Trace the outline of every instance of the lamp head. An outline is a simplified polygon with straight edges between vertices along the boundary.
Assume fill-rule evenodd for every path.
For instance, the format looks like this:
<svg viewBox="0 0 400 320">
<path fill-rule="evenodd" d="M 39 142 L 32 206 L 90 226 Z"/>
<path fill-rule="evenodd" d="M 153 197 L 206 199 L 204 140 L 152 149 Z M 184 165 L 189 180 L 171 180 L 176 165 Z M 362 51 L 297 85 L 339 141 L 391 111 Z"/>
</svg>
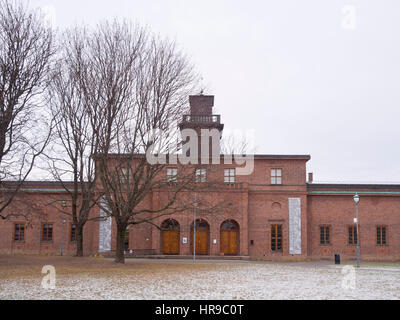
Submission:
<svg viewBox="0 0 400 320">
<path fill-rule="evenodd" d="M 358 194 L 356 194 L 353 198 L 356 205 L 358 205 L 358 204 L 360 200 L 360 198 Z"/>
</svg>

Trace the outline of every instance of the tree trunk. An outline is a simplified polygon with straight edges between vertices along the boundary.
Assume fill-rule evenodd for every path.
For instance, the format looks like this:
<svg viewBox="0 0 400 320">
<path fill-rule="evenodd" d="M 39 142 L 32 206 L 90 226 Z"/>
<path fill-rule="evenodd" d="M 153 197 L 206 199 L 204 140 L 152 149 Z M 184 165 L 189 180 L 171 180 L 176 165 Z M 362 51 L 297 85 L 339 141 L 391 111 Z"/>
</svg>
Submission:
<svg viewBox="0 0 400 320">
<path fill-rule="evenodd" d="M 117 246 L 116 251 L 115 262 L 118 263 L 124 264 L 125 263 L 124 248 L 124 244 L 126 228 L 126 225 L 121 226 L 117 224 L 117 240 L 116 238 Z"/>
<path fill-rule="evenodd" d="M 76 231 L 77 233 L 77 241 L 76 256 L 79 257 L 83 257 L 83 226 L 79 226 Z"/>
</svg>

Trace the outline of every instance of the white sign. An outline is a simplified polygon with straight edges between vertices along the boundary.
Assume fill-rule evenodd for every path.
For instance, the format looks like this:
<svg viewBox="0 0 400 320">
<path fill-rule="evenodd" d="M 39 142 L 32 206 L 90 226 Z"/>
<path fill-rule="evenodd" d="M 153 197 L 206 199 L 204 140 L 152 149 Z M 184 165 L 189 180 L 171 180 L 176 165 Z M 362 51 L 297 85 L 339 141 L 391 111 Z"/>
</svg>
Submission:
<svg viewBox="0 0 400 320">
<path fill-rule="evenodd" d="M 217 244 L 217 240 L 215 239 L 213 239 L 213 244 Z"/>
<path fill-rule="evenodd" d="M 185 236 L 182 240 L 183 244 L 187 244 L 187 239 Z"/>
</svg>

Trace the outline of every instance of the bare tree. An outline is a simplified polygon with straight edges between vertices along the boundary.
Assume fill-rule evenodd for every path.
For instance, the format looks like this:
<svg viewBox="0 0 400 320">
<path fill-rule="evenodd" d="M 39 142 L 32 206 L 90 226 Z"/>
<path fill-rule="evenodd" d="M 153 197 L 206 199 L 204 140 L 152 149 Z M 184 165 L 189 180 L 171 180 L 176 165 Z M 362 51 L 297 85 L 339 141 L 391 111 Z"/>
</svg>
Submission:
<svg viewBox="0 0 400 320">
<path fill-rule="evenodd" d="M 52 115 L 56 121 L 52 146 L 47 153 L 50 171 L 55 179 L 60 182 L 68 194 L 71 210 L 71 216 L 77 232 L 77 241 L 76 256 L 83 256 L 83 230 L 87 221 L 97 219 L 96 217 L 90 219 L 90 211 L 95 205 L 99 196 L 95 189 L 96 173 L 93 155 L 97 152 L 100 136 L 96 133 L 99 129 L 99 121 L 93 121 L 90 106 L 92 96 L 87 93 L 92 91 L 94 85 L 92 63 L 86 54 L 88 43 L 86 28 L 76 28 L 65 33 L 60 42 L 61 52 L 53 72 L 50 75 L 48 93 Z"/>
<path fill-rule="evenodd" d="M 3 1 L 0 4 L 0 216 L 3 220 L 10 217 L 4 210 L 10 204 L 32 170 L 38 158 L 42 153 L 49 141 L 49 119 L 43 106 L 43 91 L 46 86 L 45 78 L 50 68 L 54 51 L 52 31 L 44 26 L 43 20 L 39 13 L 30 11 L 22 5 L 15 2 Z M 17 183 L 6 183 L 11 180 Z"/>
<path fill-rule="evenodd" d="M 164 171 L 166 163 L 150 163 L 145 154 L 157 144 L 157 153 L 177 152 L 180 146 L 174 142 L 179 140 L 178 124 L 188 107 L 187 99 L 198 81 L 186 57 L 178 51 L 174 43 L 154 36 L 145 29 L 127 22 L 103 22 L 94 30 L 76 28 L 65 35 L 62 45 L 63 52 L 51 77 L 50 93 L 52 114 L 56 119 L 55 143 L 49 155 L 53 176 L 62 183 L 69 176 L 73 186 L 69 183 L 64 185 L 71 198 L 73 221 L 79 231 L 89 219 L 89 211 L 96 203 L 110 216 L 114 219 L 117 227 L 116 262 L 124 263 L 124 242 L 126 229 L 129 224 L 149 223 L 158 227 L 152 221 L 160 217 L 192 209 L 191 196 L 182 191 L 193 190 L 195 166 L 187 166 L 174 176 L 167 176 Z M 167 200 L 156 209 L 145 205 L 146 201 L 156 189 L 167 189 Z M 163 131 L 158 134 L 152 134 L 155 129 Z M 206 186 L 195 186 L 198 191 Z M 214 208 L 209 205 L 209 213 Z"/>
<path fill-rule="evenodd" d="M 116 262 L 124 263 L 124 249 L 123 245 L 126 229 L 129 224 L 148 223 L 157 216 L 185 209 L 175 206 L 179 192 L 183 190 L 189 181 L 188 176 L 194 177 L 192 172 L 180 177 L 179 183 L 174 185 L 165 204 L 155 210 L 142 205 L 153 189 L 168 185 L 169 181 L 161 173 L 166 164 L 150 164 L 145 157 L 146 152 L 156 143 L 160 152 L 165 152 L 171 148 L 171 144 L 177 139 L 178 125 L 182 115 L 187 109 L 187 98 L 196 83 L 196 78 L 191 65 L 173 42 L 152 36 L 148 31 L 132 24 L 115 22 L 101 24 L 98 30 L 91 37 L 89 54 L 93 62 L 93 69 L 97 71 L 95 98 L 96 102 L 93 106 L 92 115 L 102 124 L 97 133 L 99 137 L 99 152 L 96 156 L 96 167 L 103 197 L 102 207 L 115 221 L 117 229 Z M 155 129 L 162 130 L 163 134 L 155 135 L 150 134 Z"/>
</svg>

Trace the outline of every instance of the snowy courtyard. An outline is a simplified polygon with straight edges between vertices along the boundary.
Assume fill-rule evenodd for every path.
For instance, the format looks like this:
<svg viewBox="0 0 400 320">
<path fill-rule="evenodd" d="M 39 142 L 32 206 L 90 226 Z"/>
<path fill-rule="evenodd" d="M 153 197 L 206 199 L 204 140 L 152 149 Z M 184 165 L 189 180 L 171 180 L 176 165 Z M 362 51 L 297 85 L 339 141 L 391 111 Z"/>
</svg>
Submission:
<svg viewBox="0 0 400 320">
<path fill-rule="evenodd" d="M 162 299 L 181 300 L 206 299 L 217 300 L 323 299 L 400 299 L 400 264 L 365 264 L 359 269 L 353 269 L 351 265 L 345 266 L 335 266 L 332 262 L 283 263 L 240 261 L 200 261 L 195 264 L 189 260 L 145 260 L 137 259 L 127 260 L 125 265 L 117 265 L 110 259 L 53 257 L 15 258 L 0 255 L 0 299 L 108 299 L 158 300 Z M 56 272 L 55 289 L 43 288 L 42 282 L 46 274 L 41 274 L 44 265 L 53 265 Z"/>
</svg>

